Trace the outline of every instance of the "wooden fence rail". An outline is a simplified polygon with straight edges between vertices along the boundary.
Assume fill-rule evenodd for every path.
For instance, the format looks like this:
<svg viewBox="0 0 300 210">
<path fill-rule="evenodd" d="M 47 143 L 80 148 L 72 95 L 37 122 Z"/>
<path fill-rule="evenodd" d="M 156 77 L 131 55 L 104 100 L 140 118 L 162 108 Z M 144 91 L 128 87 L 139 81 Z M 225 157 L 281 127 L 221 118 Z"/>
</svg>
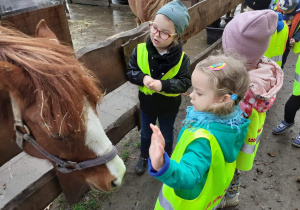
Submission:
<svg viewBox="0 0 300 210">
<path fill-rule="evenodd" d="M 109 138 L 116 144 L 131 130 L 139 124 L 139 110 L 137 94 L 138 90 L 136 86 L 126 82 L 124 73 L 128 60 L 133 49 L 138 43 L 143 42 L 147 34 L 147 23 L 144 24 L 132 30 L 114 36 L 104 42 L 99 43 L 82 48 L 76 53 L 79 60 L 80 60 L 99 77 L 107 94 L 103 99 L 98 109 L 101 122 Z M 0 190 L 0 209 L 41 209 L 45 207 L 61 193 L 61 188 L 56 177 L 56 173 L 50 164 L 45 164 L 45 160 L 38 160 L 27 155 L 22 152 L 18 155 L 3 165 L 0 169 L 0 186 L 6 186 L 6 190 Z M 242 2 L 242 0 L 203 0 L 188 9 L 191 18 L 189 27 L 186 30 L 182 37 L 184 42 L 199 32 Z M 191 70 L 201 60 L 207 56 L 215 49 L 221 47 L 221 40 L 219 40 L 206 50 L 191 60 Z M 24 183 L 24 177 L 26 174 L 34 178 L 28 182 Z M 84 191 L 74 199 L 79 199 Z"/>
</svg>

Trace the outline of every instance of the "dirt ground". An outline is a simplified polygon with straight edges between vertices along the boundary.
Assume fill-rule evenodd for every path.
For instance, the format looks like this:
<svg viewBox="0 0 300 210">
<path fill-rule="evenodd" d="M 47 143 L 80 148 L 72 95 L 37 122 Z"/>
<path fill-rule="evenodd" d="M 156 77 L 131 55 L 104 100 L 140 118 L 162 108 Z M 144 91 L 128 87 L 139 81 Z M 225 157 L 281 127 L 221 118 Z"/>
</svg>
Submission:
<svg viewBox="0 0 300 210">
<path fill-rule="evenodd" d="M 292 146 L 291 141 L 300 132 L 300 119 L 296 118 L 295 126 L 284 134 L 276 136 L 272 134 L 272 129 L 283 117 L 284 104 L 292 92 L 293 81 L 295 65 L 298 57 L 291 52 L 284 70 L 285 74 L 283 87 L 277 96 L 276 102 L 272 108 L 267 114 L 260 145 L 255 159 L 255 163 L 252 170 L 247 172 L 242 172 L 242 184 L 240 189 L 239 204 L 237 207 L 227 208 L 233 210 L 258 210 L 262 209 L 269 210 L 300 210 L 300 149 Z M 81 202 L 71 207 L 66 204 L 63 195 L 54 201 L 49 209 L 92 209 L 133 210 L 137 209 L 144 210 L 153 209 L 160 189 L 162 184 L 147 173 L 141 176 L 134 174 L 134 167 L 139 155 L 139 131 L 135 129 L 129 133 L 116 145 L 120 156 L 124 159 L 127 169 L 122 186 L 113 192 L 101 193 L 91 191 L 84 195 Z M 176 137 L 181 127 L 181 123 L 186 114 L 185 110 L 190 104 L 188 96 L 182 96 L 183 100 L 175 124 L 175 135 Z M 187 48 L 187 54 L 195 55 L 203 48 L 207 47 L 205 44 L 205 36 L 203 34 L 196 39 L 203 44 L 201 48 Z M 72 33 L 73 42 L 79 48 L 81 47 L 74 38 L 81 35 Z M 122 11 L 126 10 L 133 22 L 134 18 L 126 7 L 122 7 Z M 72 20 L 70 26 L 70 30 L 76 31 L 74 24 L 76 20 Z M 115 26 L 123 26 L 122 21 Z M 81 31 L 77 27 L 77 31 Z"/>
</svg>

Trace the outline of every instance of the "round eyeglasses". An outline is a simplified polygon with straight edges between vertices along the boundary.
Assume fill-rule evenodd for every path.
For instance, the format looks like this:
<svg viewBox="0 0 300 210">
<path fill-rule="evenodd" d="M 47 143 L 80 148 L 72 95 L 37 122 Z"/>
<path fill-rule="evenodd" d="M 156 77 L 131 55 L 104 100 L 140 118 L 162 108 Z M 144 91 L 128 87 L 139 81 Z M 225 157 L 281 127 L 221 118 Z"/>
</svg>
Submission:
<svg viewBox="0 0 300 210">
<path fill-rule="evenodd" d="M 173 37 L 173 36 L 177 35 L 177 33 L 171 34 L 164 32 L 163 32 L 159 30 L 158 29 L 153 23 L 153 22 L 150 21 L 149 24 L 149 29 L 150 33 L 155 34 L 158 32 L 159 33 L 159 37 L 163 40 L 167 40 L 169 37 Z"/>
</svg>

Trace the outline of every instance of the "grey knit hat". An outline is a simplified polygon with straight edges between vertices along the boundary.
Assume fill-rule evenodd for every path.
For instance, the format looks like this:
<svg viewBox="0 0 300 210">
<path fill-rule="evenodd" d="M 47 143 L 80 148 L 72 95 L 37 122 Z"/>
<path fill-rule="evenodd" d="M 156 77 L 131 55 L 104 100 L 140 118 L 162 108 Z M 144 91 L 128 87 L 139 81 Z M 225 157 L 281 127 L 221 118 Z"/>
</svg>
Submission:
<svg viewBox="0 0 300 210">
<path fill-rule="evenodd" d="M 184 30 L 189 24 L 190 17 L 186 8 L 182 3 L 182 2 L 175 0 L 177 1 L 172 1 L 160 8 L 156 15 L 158 14 L 162 14 L 166 16 L 174 23 L 177 35 L 180 37 L 182 34 Z"/>
</svg>

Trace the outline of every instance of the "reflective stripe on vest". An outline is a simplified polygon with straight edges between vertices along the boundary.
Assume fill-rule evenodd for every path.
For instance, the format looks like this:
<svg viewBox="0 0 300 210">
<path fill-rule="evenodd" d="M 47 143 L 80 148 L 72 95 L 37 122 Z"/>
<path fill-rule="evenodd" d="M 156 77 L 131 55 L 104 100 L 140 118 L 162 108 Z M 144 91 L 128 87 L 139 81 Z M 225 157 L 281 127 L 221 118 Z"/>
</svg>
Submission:
<svg viewBox="0 0 300 210">
<path fill-rule="evenodd" d="M 175 190 L 164 184 L 156 202 L 155 209 L 181 210 L 184 209 L 193 209 L 210 210 L 217 206 L 221 200 L 225 193 L 227 188 L 232 180 L 235 168 L 235 162 L 227 163 L 224 158 L 224 155 L 217 141 L 214 136 L 204 129 L 198 129 L 195 131 L 185 130 L 177 144 L 173 153 L 171 159 L 179 163 L 181 159 L 184 154 L 187 147 L 190 143 L 196 139 L 203 138 L 209 140 L 212 154 L 211 165 L 207 175 L 207 179 L 202 191 L 198 197 L 192 200 L 186 200 L 179 197 L 175 194 Z M 220 180 L 220 174 L 222 174 L 222 178 Z"/>
<path fill-rule="evenodd" d="M 140 43 L 142 44 L 138 44 L 137 51 L 137 63 L 139 67 L 142 71 L 143 73 L 148 75 L 151 76 L 151 73 L 149 67 L 148 56 L 148 52 L 146 48 L 146 43 Z M 178 63 L 164 75 L 161 79 L 162 80 L 172 79 L 173 77 L 177 75 L 181 66 L 184 55 L 184 53 L 183 51 L 180 59 Z M 176 94 L 170 93 L 160 92 L 156 92 L 153 90 L 148 89 L 146 86 L 139 86 L 139 90 L 145 94 L 147 95 L 151 95 L 154 93 L 158 93 L 166 96 L 173 97 L 179 96 L 181 94 L 177 93 Z"/>
<path fill-rule="evenodd" d="M 162 191 L 162 187 L 161 190 L 160 189 L 158 200 L 159 198 L 159 202 L 161 206 L 164 210 L 173 210 L 173 208 L 169 201 L 164 197 Z"/>
<path fill-rule="evenodd" d="M 261 134 L 259 135 L 258 135 L 256 140 L 256 144 L 252 145 L 247 145 L 249 144 L 244 143 L 240 151 L 241 151 L 247 154 L 252 154 L 256 151 L 256 147 L 257 145 L 260 141 Z"/>
<path fill-rule="evenodd" d="M 300 95 L 300 55 L 299 55 L 296 65 L 295 73 L 294 82 L 293 91 L 293 95 L 298 96 Z"/>
<path fill-rule="evenodd" d="M 282 30 L 279 32 L 277 32 L 277 29 L 271 37 L 269 46 L 267 50 L 264 55 L 269 58 L 276 62 L 280 67 L 282 63 L 282 56 L 285 50 L 286 44 L 288 37 L 289 30 L 287 25 L 284 21 L 284 26 Z"/>
<path fill-rule="evenodd" d="M 238 154 L 236 162 L 236 168 L 240 170 L 247 171 L 251 170 L 253 166 L 253 162 L 261 139 L 261 135 L 263 130 L 263 126 L 265 121 L 266 113 L 262 113 L 256 112 L 258 111 L 253 108 L 252 109 L 252 113 L 249 118 L 250 122 L 250 123 L 246 137 L 246 138 L 242 147 L 242 148 Z"/>
<path fill-rule="evenodd" d="M 276 62 L 281 61 L 282 61 L 282 57 L 284 56 L 281 55 L 277 55 L 279 56 L 274 56 L 270 58 L 272 60 Z"/>
</svg>

